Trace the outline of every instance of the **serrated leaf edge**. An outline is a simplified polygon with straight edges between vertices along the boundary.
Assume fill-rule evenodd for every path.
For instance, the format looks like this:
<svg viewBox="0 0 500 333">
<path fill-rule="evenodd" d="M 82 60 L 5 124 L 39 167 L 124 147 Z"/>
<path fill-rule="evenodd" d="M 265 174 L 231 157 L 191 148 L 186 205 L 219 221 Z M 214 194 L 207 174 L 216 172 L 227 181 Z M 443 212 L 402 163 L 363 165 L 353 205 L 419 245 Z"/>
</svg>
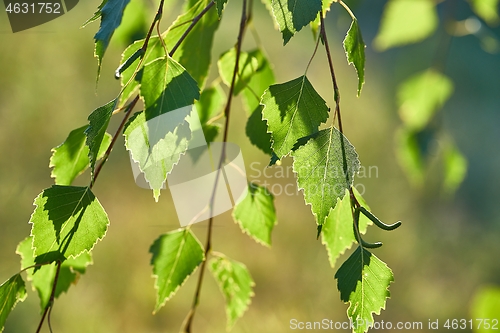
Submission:
<svg viewBox="0 0 500 333">
<path fill-rule="evenodd" d="M 173 297 L 176 293 L 197 270 L 201 263 L 206 260 L 205 252 L 203 250 L 204 247 L 198 239 L 194 234 L 191 234 L 202 250 L 203 256 L 202 261 L 197 265 L 191 273 L 187 275 L 183 281 L 167 296 L 161 304 L 156 304 L 154 309 L 153 314 L 156 314 L 166 303 L 168 301 Z M 161 237 L 165 235 L 182 231 L 186 234 L 192 232 L 188 229 L 180 228 L 175 230 L 174 230 L 160 236 Z M 154 288 L 157 292 L 159 289 L 158 282 L 159 275 L 153 273 L 152 276 L 155 279 Z M 156 296 L 157 302 L 158 300 L 158 291 Z M 182 242 L 185 243 L 185 235 Z M 178 260 L 178 254 L 175 259 Z"/>
<path fill-rule="evenodd" d="M 107 213 L 97 198 L 90 189 L 91 188 L 87 187 L 84 196 L 89 190 L 93 194 L 95 199 L 102 209 L 107 219 L 106 229 L 102 237 L 98 237 L 90 249 L 85 249 L 76 255 L 69 255 L 67 259 L 71 258 L 75 259 L 81 255 L 82 253 L 86 252 L 91 255 L 91 252 L 97 243 L 103 239 L 107 234 L 108 228 L 110 224 L 110 221 Z M 34 245 L 35 239 L 35 235 L 33 235 L 33 229 L 34 223 L 32 220 L 35 213 L 39 207 L 36 203 L 35 205 L 36 200 L 43 194 L 45 190 L 52 188 L 50 187 L 44 189 L 34 200 L 33 204 L 36 208 L 30 216 L 29 224 L 32 224 L 32 226 L 29 237 L 33 238 L 32 239 L 32 244 L 31 246 L 33 250 L 33 257 L 35 258 L 37 257 L 36 252 L 36 246 Z M 65 187 L 75 187 L 73 186 L 58 185 Z M 66 221 L 65 224 L 66 226 Z M 44 253 L 45 254 L 48 252 Z"/>
</svg>

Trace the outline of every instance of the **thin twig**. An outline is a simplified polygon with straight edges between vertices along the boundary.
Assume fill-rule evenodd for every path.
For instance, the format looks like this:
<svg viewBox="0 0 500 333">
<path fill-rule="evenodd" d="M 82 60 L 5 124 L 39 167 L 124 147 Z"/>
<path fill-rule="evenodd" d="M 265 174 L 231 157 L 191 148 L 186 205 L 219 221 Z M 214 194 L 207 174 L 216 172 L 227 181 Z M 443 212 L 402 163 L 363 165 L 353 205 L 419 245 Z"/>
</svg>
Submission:
<svg viewBox="0 0 500 333">
<path fill-rule="evenodd" d="M 326 33 L 324 21 L 323 14 L 324 13 L 320 12 L 320 20 L 321 24 L 320 33 L 323 39 L 328 60 L 334 91 L 334 98 L 336 105 L 335 109 L 334 120 L 337 115 L 338 118 L 339 130 L 343 135 L 343 130 L 341 117 L 340 110 L 340 93 L 336 78 L 329 46 Z"/>
<path fill-rule="evenodd" d="M 61 261 L 57 261 L 56 273 L 55 276 L 54 280 L 50 297 L 48 303 L 45 308 L 44 312 L 37 328 L 36 333 L 39 333 L 40 331 L 46 316 L 50 309 L 52 308 L 55 296 L 55 293 L 59 276 L 59 274 L 61 267 Z M 49 315 L 49 319 L 48 320 L 50 324 L 50 313 Z M 51 332 L 53 331 L 50 328 Z"/>
<path fill-rule="evenodd" d="M 96 167 L 93 180 L 91 184 L 90 183 L 90 188 L 91 190 L 103 166 L 106 162 L 117 139 L 130 115 L 136 104 L 139 99 L 139 95 L 138 94 L 130 104 L 129 104 L 127 112 L 126 112 L 124 117 L 113 137 L 109 147 L 108 148 L 105 153 L 99 165 Z"/>
<path fill-rule="evenodd" d="M 232 98 L 237 76 L 239 71 L 239 63 L 243 38 L 247 21 L 247 16 L 246 12 L 247 6 L 247 0 L 243 0 L 243 6 L 236 48 L 236 57 L 231 84 L 229 90 L 227 102 L 224 111 L 226 117 L 223 138 L 223 145 L 216 176 L 215 182 L 210 201 L 210 209 L 213 210 L 217 185 L 220 178 L 221 169 L 226 157 L 226 143 L 228 138 L 230 114 Z M 205 260 L 202 262 L 192 306 L 184 322 L 184 332 L 191 333 L 191 327 L 196 310 L 199 303 L 201 289 L 208 259 L 208 255 L 211 250 L 211 244 L 213 225 L 213 216 L 211 216 L 208 223 L 208 229 L 205 247 Z"/>
</svg>

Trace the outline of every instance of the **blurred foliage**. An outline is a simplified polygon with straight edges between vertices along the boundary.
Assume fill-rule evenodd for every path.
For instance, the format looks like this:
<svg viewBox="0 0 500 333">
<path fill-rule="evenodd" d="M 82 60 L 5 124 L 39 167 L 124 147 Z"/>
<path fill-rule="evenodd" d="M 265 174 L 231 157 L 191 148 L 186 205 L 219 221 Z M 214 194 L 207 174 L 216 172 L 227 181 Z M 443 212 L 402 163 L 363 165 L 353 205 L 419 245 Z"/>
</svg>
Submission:
<svg viewBox="0 0 500 333">
<path fill-rule="evenodd" d="M 435 7 L 439 22 L 421 43 L 377 53 L 371 47 L 383 16 L 384 6 L 380 2 L 360 0 L 353 6 L 367 45 L 366 81 L 361 97 L 356 99 L 357 79 L 344 59 L 341 43 L 351 21 L 347 13 L 335 4 L 327 17 L 331 45 L 338 46 L 333 54 L 343 100 L 343 118 L 347 135 L 356 147 L 366 171 L 356 177 L 357 188 L 380 218 L 390 220 L 402 219 L 404 223 L 395 239 L 373 229 L 373 237 L 391 243 L 375 252 L 393 268 L 396 283 L 391 286 L 391 298 L 378 320 L 426 322 L 430 319 L 473 318 L 499 299 L 498 292 L 474 294 L 484 284 L 500 285 L 500 263 L 495 258 L 500 249 L 500 216 L 496 207 L 500 185 L 498 143 L 500 67 L 497 16 L 486 14 L 484 7 L 497 8 L 497 1 L 471 0 L 472 7 L 465 1 L 446 0 Z M 17 244 L 28 235 L 33 200 L 40 191 L 53 183 L 48 166 L 51 149 L 64 141 L 71 129 L 82 126 L 90 112 L 115 97 L 119 87 L 113 78 L 125 41 L 112 39 L 102 66 L 99 87 L 95 92 L 96 61 L 93 57 L 93 36 L 98 28 L 95 24 L 79 31 L 80 26 L 95 10 L 100 1 L 86 1 L 57 20 L 24 32 L 11 34 L 5 12 L 0 13 L 0 35 L 3 50 L 0 54 L 0 150 L 3 154 L 0 165 L 0 281 L 5 281 L 19 270 L 20 257 L 13 252 Z M 148 248 L 159 233 L 176 229 L 178 224 L 173 205 L 168 193 L 162 202 L 154 204 L 149 191 L 136 188 L 129 165 L 129 157 L 122 145 L 117 145 L 94 191 L 107 211 L 111 222 L 106 240 L 94 250 L 93 263 L 75 287 L 57 301 L 52 316 L 53 329 L 75 332 L 168 332 L 177 330 L 190 306 L 195 279 L 191 279 L 157 315 L 151 316 L 155 301 Z M 297 189 L 289 159 L 273 169 L 266 169 L 268 158 L 248 142 L 243 130 L 247 116 L 236 100 L 230 141 L 238 142 L 245 156 L 249 180 L 261 184 L 266 182 L 276 198 L 278 224 L 274 230 L 271 249 L 261 247 L 240 232 L 228 212 L 217 219 L 213 243 L 233 258 L 246 264 L 256 284 L 252 306 L 232 332 L 289 332 L 289 321 L 345 320 L 346 305 L 341 305 L 326 252 L 316 239 L 314 219 Z M 427 123 L 426 129 L 412 133 L 398 117 L 397 92 L 406 79 L 429 68 L 436 58 L 440 59 L 438 69 L 453 81 L 454 92 Z M 274 68 L 277 81 L 284 82 L 302 74 L 314 46 L 310 31 L 303 29 L 283 48 L 280 36 L 264 7 L 256 1 L 254 26 Z M 225 329 L 223 303 L 216 282 L 207 277 L 203 290 L 201 307 L 194 328 L 196 332 L 221 332 Z M 421 189 L 415 191 L 397 165 L 393 139 L 396 131 L 414 145 L 413 158 L 421 160 Z M 33 295 L 14 310 L 6 324 L 5 332 L 33 332 L 36 327 L 39 308 L 37 297 Z M 238 5 L 230 0 L 225 9 L 226 20 L 222 22 L 214 41 L 217 56 L 234 46 Z M 322 96 L 331 96 L 329 78 L 320 53 L 307 74 Z M 167 26 L 177 16 L 179 10 L 171 0 L 162 22 Z M 146 22 L 152 18 L 156 1 L 145 1 Z M 447 51 L 440 51 L 443 32 L 452 34 Z M 243 47 L 250 51 L 258 43 L 248 34 Z M 204 238 L 205 226 L 204 222 L 193 228 L 198 237 Z M 442 197 L 447 187 L 458 190 L 454 196 Z M 212 66 L 210 80 L 215 78 L 216 66 Z M 445 19 L 451 12 L 455 14 L 452 20 Z M 119 125 L 112 119 L 111 127 Z"/>
</svg>

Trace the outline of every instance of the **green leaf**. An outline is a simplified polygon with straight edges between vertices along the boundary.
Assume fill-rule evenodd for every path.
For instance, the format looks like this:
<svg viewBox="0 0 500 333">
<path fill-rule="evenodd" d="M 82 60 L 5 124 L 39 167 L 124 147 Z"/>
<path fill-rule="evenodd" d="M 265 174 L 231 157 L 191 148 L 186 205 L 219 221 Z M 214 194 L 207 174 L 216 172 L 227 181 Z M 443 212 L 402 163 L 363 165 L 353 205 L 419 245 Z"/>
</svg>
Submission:
<svg viewBox="0 0 500 333">
<path fill-rule="evenodd" d="M 228 0 L 216 0 L 217 12 L 218 12 L 219 20 L 222 16 L 222 13 L 226 3 L 227 3 Z"/>
<path fill-rule="evenodd" d="M 322 0 L 272 0 L 272 7 L 274 16 L 282 34 L 285 46 L 293 35 L 311 22 L 314 21 L 322 7 Z"/>
<path fill-rule="evenodd" d="M 492 26 L 496 25 L 500 22 L 500 18 L 498 14 L 498 10 L 499 0 L 471 0 L 469 2 L 474 12 L 487 23 Z"/>
<path fill-rule="evenodd" d="M 322 228 L 322 244 L 326 246 L 331 267 L 334 268 L 340 255 L 344 254 L 346 250 L 351 248 L 352 244 L 356 242 L 353 226 L 353 219 L 349 192 L 347 189 L 343 198 L 337 198 L 337 202 L 335 206 L 330 212 Z M 359 230 L 361 234 L 366 234 L 367 226 L 373 224 L 367 217 L 361 214 L 359 221 Z M 359 204 L 369 210 L 369 208 L 364 200 L 354 187 L 352 187 Z"/>
<path fill-rule="evenodd" d="M 157 203 L 160 195 L 160 189 L 163 188 L 167 176 L 178 162 L 182 154 L 186 152 L 191 137 L 191 133 L 188 122 L 184 119 L 189 115 L 190 110 L 186 108 L 178 112 L 176 118 L 185 117 L 182 119 L 176 119 L 170 123 L 168 122 L 169 118 L 161 117 L 148 121 L 145 112 L 138 113 L 132 117 L 126 125 L 124 132 L 126 149 L 129 151 L 132 158 L 138 165 L 153 192 L 154 198 Z"/>
<path fill-rule="evenodd" d="M 311 29 L 315 40 L 317 37 L 320 25 L 320 15 L 318 15 L 315 20 L 311 23 Z M 323 16 L 326 17 L 327 12 L 330 11 L 332 3 L 337 2 L 339 1 L 337 0 L 323 0 L 322 3 L 322 8 Z"/>
<path fill-rule="evenodd" d="M 209 123 L 212 119 L 219 116 L 223 110 L 226 100 L 225 94 L 219 84 L 208 88 L 203 91 L 200 96 L 200 100 L 195 102 L 195 106 L 197 111 L 206 141 L 209 144 L 215 140 L 220 130 L 219 124 L 215 124 Z"/>
<path fill-rule="evenodd" d="M 151 265 L 153 265 L 153 274 L 155 278 L 155 287 L 157 291 L 157 299 L 154 312 L 156 313 L 176 292 L 184 283 L 187 279 L 205 259 L 204 250 L 199 242 L 189 229 L 179 229 L 160 236 L 153 244 L 148 252 L 152 253 Z"/>
<path fill-rule="evenodd" d="M 468 165 L 467 160 L 453 143 L 447 143 L 444 148 L 443 154 L 444 162 L 444 176 L 443 185 L 445 194 L 449 195 L 454 193 L 463 181 L 467 173 L 467 167 Z"/>
<path fill-rule="evenodd" d="M 86 21 L 82 26 L 81 28 L 83 28 L 87 26 L 89 24 L 94 22 L 101 17 L 102 11 L 102 9 L 107 2 L 109 0 L 103 0 L 103 1 L 98 7 L 96 11 L 93 16 Z"/>
<path fill-rule="evenodd" d="M 215 10 L 209 10 L 196 24 L 174 54 L 173 58 L 180 63 L 190 74 L 196 81 L 201 88 L 204 86 L 211 62 L 211 54 L 214 35 L 219 26 L 219 18 Z M 174 21 L 167 31 L 164 39 L 169 53 L 187 29 L 194 18 L 201 13 L 211 0 L 200 0 Z"/>
<path fill-rule="evenodd" d="M 121 83 L 123 90 L 120 96 L 120 101 L 119 105 L 123 106 L 130 97 L 138 91 L 141 82 L 136 78 L 132 79 L 136 69 L 140 62 L 140 58 L 137 58 L 130 66 L 121 73 Z M 143 64 L 146 64 L 154 60 L 165 56 L 165 52 L 163 48 L 159 37 L 155 36 L 150 38 L 147 49 L 143 57 Z M 123 63 L 133 55 L 137 50 L 141 49 L 144 43 L 144 39 L 132 43 L 123 53 L 121 63 Z"/>
<path fill-rule="evenodd" d="M 259 105 L 254 111 L 249 118 L 246 125 L 246 134 L 249 139 L 251 143 L 260 149 L 265 153 L 269 155 L 273 154 L 271 147 L 271 135 L 267 131 L 267 127 L 266 123 L 262 118 L 262 112 L 263 106 Z"/>
<path fill-rule="evenodd" d="M 315 135 L 304 145 L 291 153 L 294 159 L 293 166 L 294 172 L 298 173 L 298 184 L 299 188 L 304 190 L 305 202 L 311 205 L 311 209 L 317 220 L 318 225 L 324 224 L 325 219 L 329 214 L 331 209 L 335 207 L 338 199 L 343 198 L 346 190 L 350 188 L 353 183 L 354 175 L 360 168 L 360 163 L 354 147 L 337 129 L 331 127 L 320 131 L 317 135 Z"/>
<path fill-rule="evenodd" d="M 247 195 L 239 202 L 235 206 L 232 214 L 235 221 L 240 225 L 241 229 L 259 243 L 267 246 L 271 246 L 271 236 L 272 230 L 277 223 L 276 214 L 274 204 L 274 196 L 265 188 L 253 183 L 249 183 Z"/>
<path fill-rule="evenodd" d="M 386 299 L 390 297 L 389 286 L 394 280 L 393 274 L 390 268 L 382 261 L 365 249 L 358 247 L 354 253 L 344 262 L 335 275 L 338 282 L 337 286 L 341 294 L 341 300 L 345 302 L 350 302 L 347 314 L 353 323 L 354 327 L 353 332 L 358 333 L 367 332 L 370 324 L 374 323 L 373 314 L 379 315 L 381 309 L 385 309 Z"/>
<path fill-rule="evenodd" d="M 250 57 L 257 59 L 258 65 L 256 72 L 254 72 L 242 93 L 242 101 L 246 111 L 250 114 L 260 106 L 261 97 L 267 88 L 271 85 L 275 83 L 275 79 L 271 64 L 259 48 L 248 53 Z"/>
<path fill-rule="evenodd" d="M 55 178 L 55 183 L 58 185 L 70 185 L 76 177 L 83 173 L 89 166 L 89 149 L 85 142 L 86 140 L 85 131 L 88 126 L 86 125 L 70 132 L 70 133 L 64 142 L 60 145 L 52 149 L 52 155 L 49 163 L 49 167 L 53 167 L 51 177 Z M 104 155 L 111 142 L 111 135 L 106 133 L 101 143 L 96 160 L 101 159 Z"/>
<path fill-rule="evenodd" d="M 18 302 L 21 301 L 21 302 L 25 300 L 27 296 L 25 284 L 20 274 L 16 274 L 6 281 L 0 286 L 0 332 L 2 332 L 7 318 L 10 313 Z"/>
<path fill-rule="evenodd" d="M 140 168 L 153 191 L 156 202 L 168 174 L 179 160 L 181 156 L 187 149 L 191 134 L 186 118 L 191 112 L 191 106 L 199 96 L 199 91 L 196 83 L 183 67 L 169 57 L 164 57 L 155 60 L 146 65 L 143 70 L 140 91 L 144 99 L 145 111 L 133 116 L 126 125 L 124 131 L 126 148 L 130 151 L 132 159 L 138 163 Z M 170 112 L 174 112 L 165 117 L 164 115 Z"/>
<path fill-rule="evenodd" d="M 419 42 L 428 37 L 434 32 L 437 27 L 439 21 L 434 0 L 390 0 L 386 5 L 384 11 L 380 28 L 374 41 L 375 47 L 382 51 L 392 47 Z"/>
<path fill-rule="evenodd" d="M 425 168 L 424 159 L 421 152 L 417 138 L 416 133 L 406 129 L 402 128 L 396 132 L 396 151 L 399 163 L 403 170 L 406 174 L 412 185 L 418 187 L 422 186 L 424 178 Z"/>
<path fill-rule="evenodd" d="M 55 185 L 45 190 L 33 201 L 36 207 L 31 217 L 32 230 L 34 254 L 38 263 L 44 263 L 58 260 L 63 261 L 70 257 L 76 258 L 84 252 L 89 253 L 97 242 L 105 236 L 109 222 L 107 215 L 100 203 L 88 187 L 80 187 Z"/>
<path fill-rule="evenodd" d="M 148 6 L 143 0 L 131 0 L 124 11 L 121 25 L 115 30 L 114 35 L 113 42 L 117 42 L 121 47 L 127 46 L 137 40 L 146 37 L 150 22 L 148 22 L 149 16 Z"/>
<path fill-rule="evenodd" d="M 451 95 L 453 91 L 453 82 L 446 76 L 432 69 L 428 69 L 411 77 L 401 84 L 397 92 L 399 110 L 399 114 L 406 127 L 415 130 L 423 129 L 429 122 L 437 110 L 441 108 Z"/>
<path fill-rule="evenodd" d="M 365 45 L 362 37 L 361 32 L 357 19 L 354 18 L 348 31 L 343 43 L 347 58 L 349 64 L 353 64 L 356 70 L 358 77 L 358 96 L 360 95 L 362 87 L 364 83 L 365 56 Z"/>
<path fill-rule="evenodd" d="M 84 274 L 88 265 L 92 264 L 92 256 L 88 253 L 83 253 L 75 259 L 65 260 L 61 265 L 54 297 L 59 297 L 62 293 L 67 291 L 72 284 L 77 284 L 80 274 Z M 27 270 L 27 279 L 32 282 L 32 285 L 39 295 L 41 311 L 43 312 L 49 302 L 57 269 L 55 263 L 52 264 L 30 269 Z M 33 257 L 32 237 L 28 237 L 19 244 L 15 252 L 21 256 L 21 270 L 36 264 L 34 255 Z"/>
<path fill-rule="evenodd" d="M 484 286 L 479 289 L 475 294 L 472 301 L 470 314 L 471 314 L 470 318 L 490 319 L 490 328 L 487 328 L 485 320 L 482 325 L 478 325 L 479 320 L 475 321 L 475 325 L 473 327 L 473 333 L 488 333 L 493 331 L 492 326 L 491 319 L 500 319 L 500 287 L 491 285 L 493 286 Z"/>
<path fill-rule="evenodd" d="M 210 260 L 210 269 L 226 301 L 227 329 L 229 331 L 233 327 L 237 319 L 241 317 L 248 308 L 248 307 L 251 302 L 251 298 L 254 294 L 252 289 L 255 284 L 251 277 L 249 272 L 245 265 L 241 263 L 228 258 L 221 254 L 217 254 L 217 256 Z"/>
<path fill-rule="evenodd" d="M 280 159 L 291 151 L 297 140 L 317 132 L 319 125 L 328 119 L 328 108 L 326 103 L 316 91 L 309 81 L 306 76 L 302 76 L 286 83 L 273 85 L 268 88 L 262 97 L 262 104 L 265 106 L 263 110 L 263 119 L 267 121 L 268 131 L 271 135 L 272 139 L 272 149 Z"/>
<path fill-rule="evenodd" d="M 89 126 L 85 131 L 85 135 L 87 136 L 86 143 L 89 149 L 88 153 L 92 175 L 92 180 L 94 176 L 94 172 L 95 164 L 98 159 L 99 154 L 106 132 L 110 120 L 117 103 L 117 99 L 114 99 L 105 105 L 98 108 L 91 113 L 88 118 L 89 122 Z"/>
<path fill-rule="evenodd" d="M 140 93 L 144 100 L 146 119 L 148 120 L 173 110 L 188 106 L 193 104 L 195 99 L 199 99 L 200 94 L 196 82 L 184 68 L 179 63 L 167 56 L 162 58 L 157 59 L 145 65 L 142 74 Z"/>
<path fill-rule="evenodd" d="M 253 75 L 259 68 L 259 62 L 257 58 L 245 52 L 241 52 L 238 67 L 238 71 L 233 92 L 234 95 L 238 95 L 248 84 Z M 222 54 L 218 62 L 219 74 L 226 85 L 230 88 L 234 70 L 236 58 L 236 49 L 233 48 L 223 54 Z"/>
<path fill-rule="evenodd" d="M 98 59 L 98 78 L 99 75 L 103 57 L 115 30 L 120 26 L 124 10 L 130 0 L 104 0 L 103 4 L 99 8 L 99 14 L 96 13 L 91 20 L 97 19 L 97 15 L 101 17 L 101 24 L 99 30 L 94 37 L 95 41 L 95 55 Z"/>
</svg>

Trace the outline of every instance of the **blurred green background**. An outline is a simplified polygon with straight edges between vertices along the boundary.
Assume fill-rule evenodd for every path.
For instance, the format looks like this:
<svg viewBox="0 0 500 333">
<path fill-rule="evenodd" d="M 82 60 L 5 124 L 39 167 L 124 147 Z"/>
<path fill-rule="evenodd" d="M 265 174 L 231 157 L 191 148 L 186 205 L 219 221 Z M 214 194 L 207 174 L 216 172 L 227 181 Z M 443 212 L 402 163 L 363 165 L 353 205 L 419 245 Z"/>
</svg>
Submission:
<svg viewBox="0 0 500 333">
<path fill-rule="evenodd" d="M 372 43 L 380 23 L 384 2 L 348 1 L 359 19 L 367 47 L 366 82 L 360 98 L 356 97 L 357 78 L 354 69 L 347 65 L 341 44 L 351 18 L 335 3 L 326 21 L 342 97 L 342 113 L 345 132 L 358 151 L 363 167 L 376 167 L 377 173 L 355 180 L 372 210 L 387 223 L 402 219 L 404 226 L 389 234 L 370 227 L 366 240 L 383 241 L 385 246 L 373 252 L 393 269 L 395 278 L 386 308 L 376 321 L 420 321 L 453 319 L 472 318 L 470 309 L 475 293 L 485 285 L 500 285 L 500 215 L 499 211 L 500 165 L 500 55 L 485 52 L 474 35 L 452 39 L 444 73 L 453 79 L 456 91 L 441 111 L 440 121 L 469 162 L 466 179 L 452 198 L 443 196 L 439 186 L 442 176 L 440 168 L 431 164 L 423 188 L 414 189 L 396 161 L 394 136 L 401 123 L 395 101 L 397 85 L 409 76 L 430 66 L 440 41 L 438 33 L 421 43 L 380 53 L 373 50 Z M 58 19 L 41 26 L 15 34 L 11 33 L 5 11 L 0 15 L 0 282 L 19 272 L 19 256 L 14 253 L 17 243 L 29 235 L 33 200 L 42 190 L 52 184 L 48 163 L 52 148 L 63 142 L 70 130 L 84 125 L 90 111 L 116 97 L 120 84 L 112 77 L 125 45 L 114 40 L 107 52 L 97 90 L 95 85 L 96 61 L 93 57 L 93 36 L 98 28 L 98 22 L 80 30 L 81 24 L 92 15 L 100 1 L 88 0 Z M 168 190 L 162 192 L 159 203 L 155 203 L 151 192 L 137 187 L 132 176 L 128 156 L 121 137 L 93 190 L 112 220 L 107 237 L 94 248 L 94 263 L 76 285 L 56 301 L 52 315 L 54 332 L 177 332 L 191 304 L 197 274 L 189 280 L 158 314 L 152 315 L 155 298 L 148 248 L 158 235 L 178 227 L 177 217 Z M 238 230 L 229 211 L 215 219 L 214 249 L 246 264 L 256 283 L 255 296 L 247 313 L 238 322 L 232 332 L 290 332 L 290 319 L 302 321 L 319 321 L 325 318 L 345 322 L 347 305 L 341 303 L 333 275 L 324 247 L 315 239 L 316 227 L 309 207 L 304 204 L 302 193 L 278 194 L 279 189 L 295 182 L 288 158 L 281 167 L 290 172 L 282 178 L 278 168 L 266 170 L 272 178 L 259 177 L 269 159 L 249 143 L 244 131 L 246 115 L 238 98 L 234 102 L 229 137 L 243 149 L 249 180 L 269 183 L 275 192 L 278 223 L 274 230 L 272 249 L 263 248 Z M 280 36 L 263 5 L 256 1 L 254 25 L 274 67 L 277 82 L 285 82 L 302 75 L 314 48 L 311 31 L 306 27 L 283 48 Z M 212 277 L 207 273 L 193 332 L 224 332 L 225 326 L 224 301 Z M 34 332 L 41 316 L 37 295 L 30 290 L 28 299 L 17 306 L 6 323 L 5 333 Z M 215 40 L 213 58 L 235 45 L 240 1 L 230 1 Z M 333 94 L 324 51 L 320 49 L 308 73 L 311 82 L 329 105 L 333 106 Z M 463 20 L 473 15 L 466 1 L 458 1 L 455 18 Z M 165 29 L 180 11 L 172 5 L 162 21 Z M 206 225 L 204 221 L 193 228 L 204 243 Z M 248 32 L 244 45 L 246 51 L 256 46 L 255 41 Z M 500 29 L 482 26 L 493 35 L 500 36 Z M 112 120 L 110 133 L 118 126 L 120 116 Z M 77 179 L 76 184 L 87 184 L 86 174 Z M 149 19 L 153 17 L 153 3 L 149 4 Z M 216 66 L 212 66 L 212 79 L 216 78 Z M 446 8 L 437 6 L 441 17 Z"/>
</svg>

